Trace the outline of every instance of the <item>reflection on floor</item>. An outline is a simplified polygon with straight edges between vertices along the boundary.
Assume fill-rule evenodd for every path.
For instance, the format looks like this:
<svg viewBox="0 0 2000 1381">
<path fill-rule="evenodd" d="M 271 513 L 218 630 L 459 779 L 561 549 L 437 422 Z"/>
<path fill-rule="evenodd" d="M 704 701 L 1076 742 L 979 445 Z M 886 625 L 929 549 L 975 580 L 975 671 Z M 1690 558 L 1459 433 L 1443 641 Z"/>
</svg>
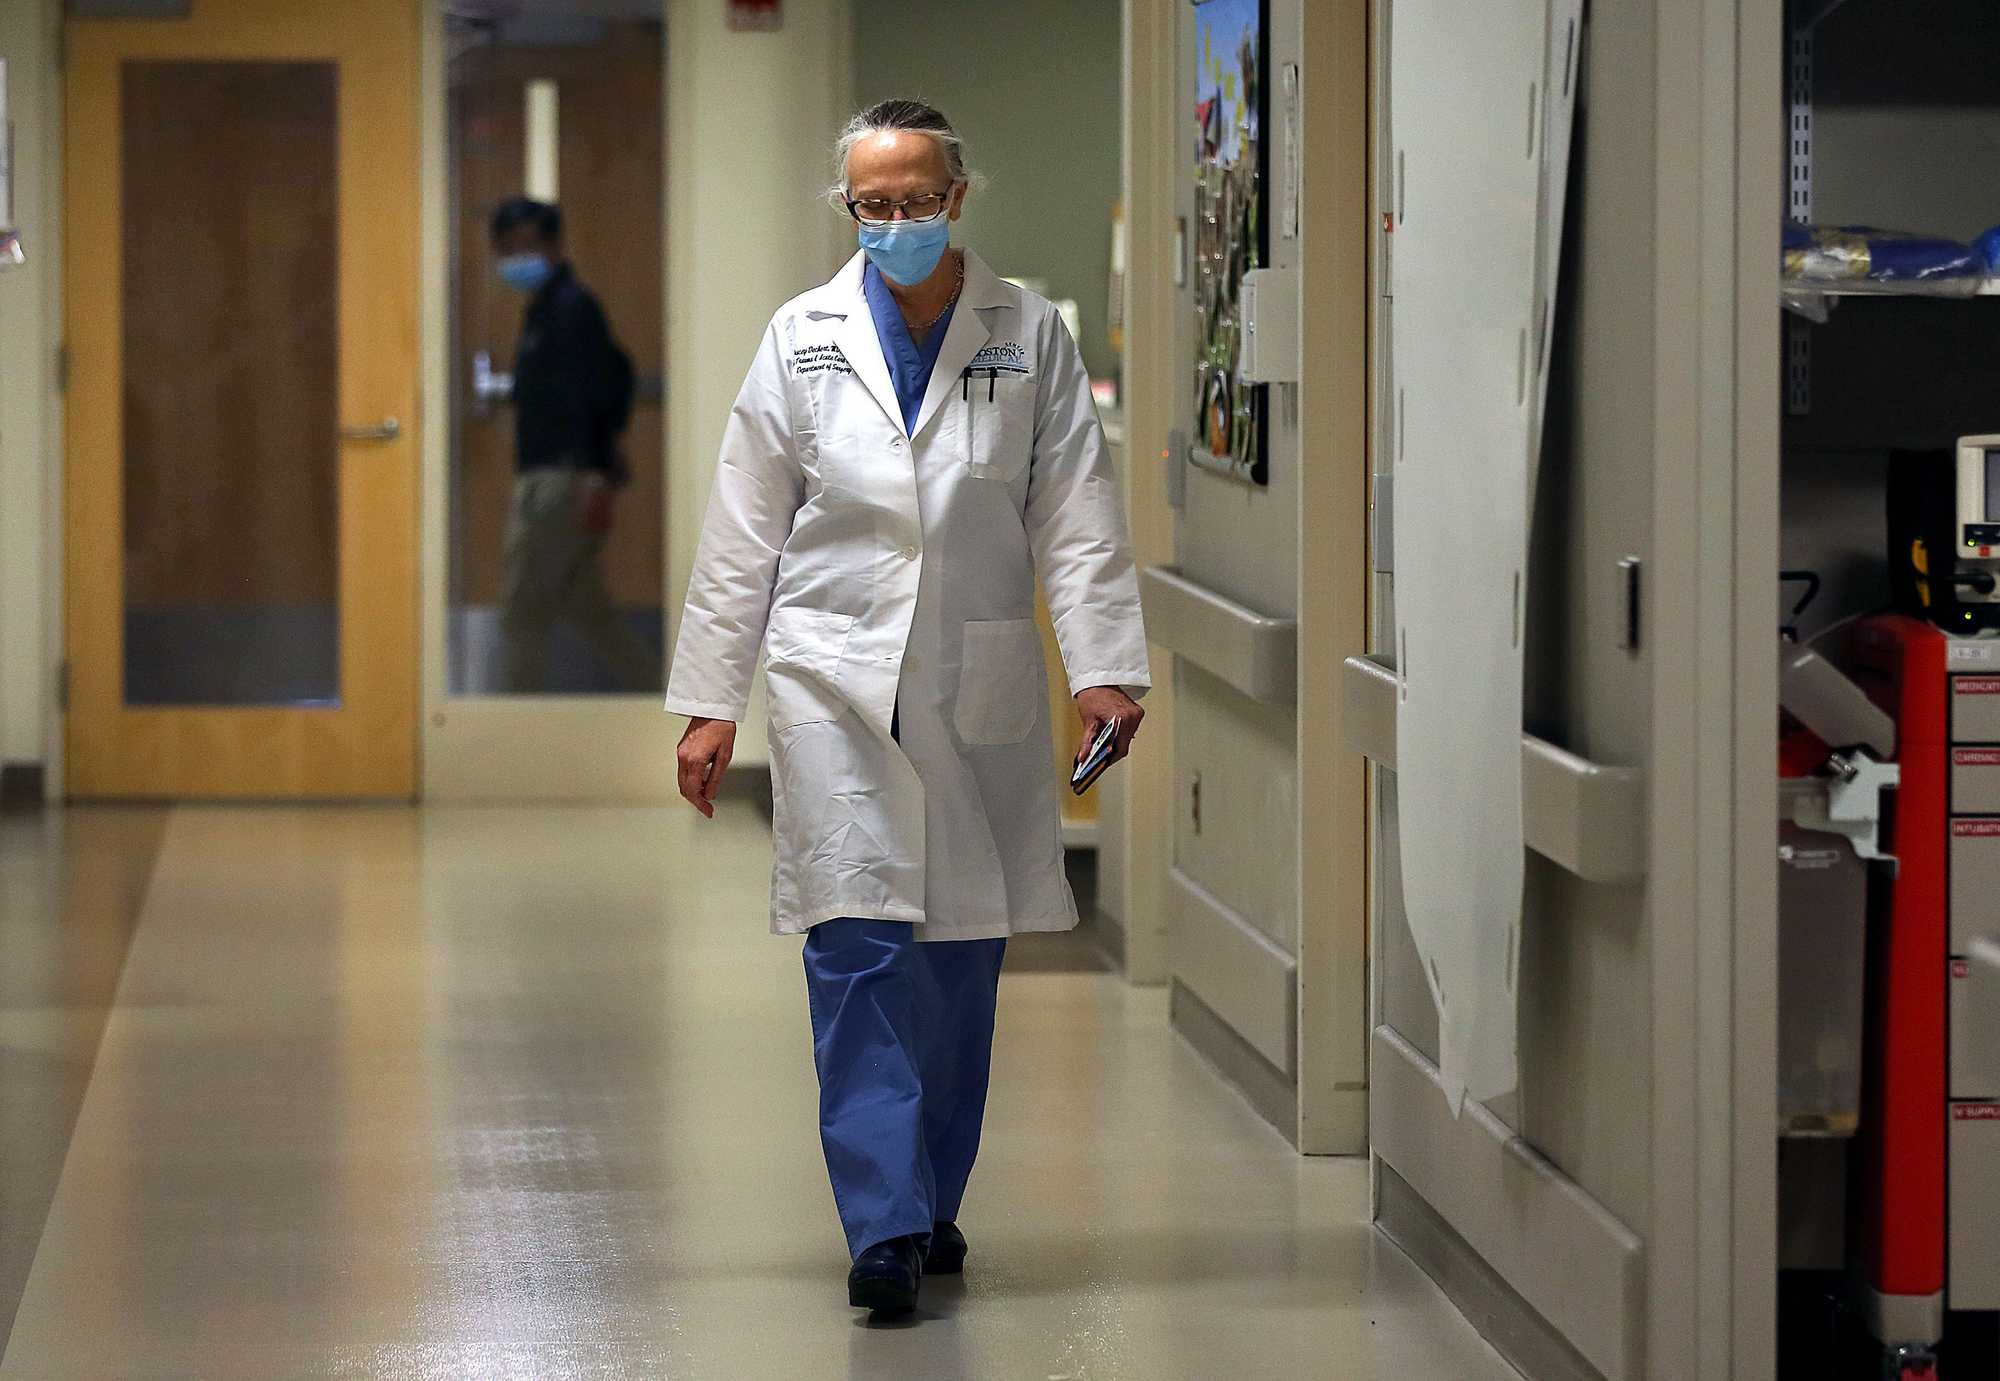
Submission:
<svg viewBox="0 0 2000 1381">
<path fill-rule="evenodd" d="M 753 803 L 730 800 L 712 825 L 683 810 L 174 810 L 134 923 L 128 885 L 58 885 L 79 817 L 0 833 L 8 951 L 29 934 L 35 973 L 6 987 L 4 1047 L 11 1071 L 49 1042 L 81 1060 L 126 928 L 131 942 L 52 1196 L 24 1284 L 0 1374 L 30 1378 L 369 1376 L 676 1377 L 1511 1378 L 1419 1272 L 1367 1227 L 1364 1163 L 1299 1159 L 1168 1031 L 1162 993 L 1132 990 L 1111 974 L 1024 962 L 1005 977 L 989 1137 L 963 1220 L 975 1249 L 964 1281 L 935 1280 L 908 1327 L 869 1328 L 844 1305 L 844 1255 L 819 1156 L 798 942 L 763 933 L 770 842 Z M 46 1115 L 7 1134 L 9 1207 L 33 1197 L 35 1167 L 15 1155 L 21 1134 L 61 1135 Z M 137 825 L 116 855 L 141 869 L 152 845 Z"/>
</svg>

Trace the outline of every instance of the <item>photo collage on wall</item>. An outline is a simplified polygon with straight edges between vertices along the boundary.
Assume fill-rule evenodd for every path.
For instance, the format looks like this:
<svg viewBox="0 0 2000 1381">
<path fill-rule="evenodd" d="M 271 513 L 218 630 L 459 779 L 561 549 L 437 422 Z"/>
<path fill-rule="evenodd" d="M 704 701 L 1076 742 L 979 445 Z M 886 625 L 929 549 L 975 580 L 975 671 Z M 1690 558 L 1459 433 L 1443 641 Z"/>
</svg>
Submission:
<svg viewBox="0 0 2000 1381">
<path fill-rule="evenodd" d="M 1266 263 L 1263 187 L 1264 0 L 1195 0 L 1194 287 L 1196 319 L 1195 414 L 1190 458 L 1196 463 L 1261 485 L 1269 481 L 1266 454 L 1267 386 L 1245 383 L 1241 376 L 1241 290 L 1244 273 Z"/>
</svg>

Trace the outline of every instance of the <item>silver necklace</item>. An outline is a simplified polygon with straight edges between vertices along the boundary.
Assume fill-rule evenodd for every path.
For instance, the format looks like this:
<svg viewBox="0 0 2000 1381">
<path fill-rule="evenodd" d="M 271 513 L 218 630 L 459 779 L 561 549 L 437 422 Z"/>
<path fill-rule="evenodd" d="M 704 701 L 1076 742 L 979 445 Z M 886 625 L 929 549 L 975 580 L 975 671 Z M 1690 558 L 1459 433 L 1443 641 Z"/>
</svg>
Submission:
<svg viewBox="0 0 2000 1381">
<path fill-rule="evenodd" d="M 934 328 L 943 317 L 955 304 L 962 290 L 964 279 L 964 259 L 961 253 L 957 258 L 957 280 L 952 293 L 944 307 L 931 321 L 916 329 L 920 332 L 927 333 Z"/>
</svg>

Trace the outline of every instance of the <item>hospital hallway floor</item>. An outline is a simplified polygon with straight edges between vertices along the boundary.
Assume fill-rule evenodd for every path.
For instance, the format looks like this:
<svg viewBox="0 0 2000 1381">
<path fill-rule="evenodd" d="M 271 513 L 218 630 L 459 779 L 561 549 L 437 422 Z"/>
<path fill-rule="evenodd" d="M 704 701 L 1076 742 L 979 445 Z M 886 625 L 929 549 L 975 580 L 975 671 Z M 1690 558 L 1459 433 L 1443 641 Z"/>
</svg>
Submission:
<svg viewBox="0 0 2000 1381">
<path fill-rule="evenodd" d="M 928 1280 L 916 1318 L 876 1328 L 845 1304 L 846 1259 L 820 1155 L 800 941 L 767 934 L 769 832 L 754 802 L 727 800 L 712 824 L 681 808 L 136 808 L 0 815 L 0 1378 L 694 1378 L 1408 1378 L 1465 1381 L 1515 1377 L 1420 1271 L 1369 1227 L 1366 1161 L 1298 1157 L 1168 1026 L 1165 997 L 1076 959 L 1075 940 L 1027 937 L 1008 952 L 986 1139 L 961 1221 L 973 1245 L 965 1278 Z"/>
</svg>

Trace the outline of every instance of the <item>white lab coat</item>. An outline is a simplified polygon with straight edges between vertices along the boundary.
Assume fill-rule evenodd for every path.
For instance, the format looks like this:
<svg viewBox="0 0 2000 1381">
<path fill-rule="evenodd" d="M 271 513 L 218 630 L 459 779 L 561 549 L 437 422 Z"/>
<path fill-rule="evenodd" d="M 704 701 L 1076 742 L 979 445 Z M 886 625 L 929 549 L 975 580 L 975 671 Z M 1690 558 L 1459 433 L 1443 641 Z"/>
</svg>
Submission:
<svg viewBox="0 0 2000 1381">
<path fill-rule="evenodd" d="M 1078 349 L 1049 301 L 1004 282 L 968 250 L 964 283 L 912 435 L 907 433 L 862 285 L 859 253 L 832 281 L 786 304 L 772 320 L 728 422 L 674 656 L 666 707 L 675 713 L 741 721 L 760 645 L 765 648 L 775 820 L 772 930 L 792 934 L 839 916 L 918 922 L 923 940 L 964 940 L 1072 928 L 1078 917 L 1064 871 L 1046 672 L 1035 616 L 1035 574 L 1040 573 L 1072 691 L 1112 684 L 1138 696 L 1150 685 L 1142 616 L 1123 507 Z"/>
</svg>

